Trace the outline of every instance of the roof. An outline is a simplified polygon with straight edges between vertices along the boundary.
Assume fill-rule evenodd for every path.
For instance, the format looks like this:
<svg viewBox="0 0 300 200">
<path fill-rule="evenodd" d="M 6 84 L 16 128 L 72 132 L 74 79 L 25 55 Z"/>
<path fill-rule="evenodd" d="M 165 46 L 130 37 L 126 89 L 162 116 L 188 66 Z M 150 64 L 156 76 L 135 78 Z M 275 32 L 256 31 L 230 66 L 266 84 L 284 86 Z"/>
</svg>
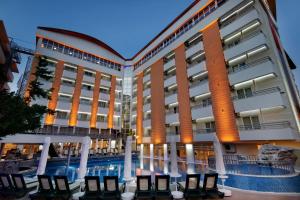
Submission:
<svg viewBox="0 0 300 200">
<path fill-rule="evenodd" d="M 73 31 L 63 29 L 47 27 L 43 27 L 39 26 L 38 29 L 44 30 L 57 33 L 63 34 L 76 37 L 93 43 L 96 44 L 112 53 L 125 60 L 126 60 L 122 55 L 105 43 L 100 40 L 88 35 L 81 33 Z"/>
</svg>

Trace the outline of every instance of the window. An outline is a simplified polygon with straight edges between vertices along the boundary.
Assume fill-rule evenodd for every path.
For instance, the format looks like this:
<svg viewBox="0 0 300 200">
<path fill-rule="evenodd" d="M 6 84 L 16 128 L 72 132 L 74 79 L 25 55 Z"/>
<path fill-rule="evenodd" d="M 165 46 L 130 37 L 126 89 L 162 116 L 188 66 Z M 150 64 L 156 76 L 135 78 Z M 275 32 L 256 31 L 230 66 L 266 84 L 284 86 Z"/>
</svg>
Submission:
<svg viewBox="0 0 300 200">
<path fill-rule="evenodd" d="M 209 122 L 206 122 L 205 124 L 206 132 L 208 133 L 215 132 L 215 122 L 213 121 Z"/>
<path fill-rule="evenodd" d="M 108 102 L 100 101 L 99 100 L 98 106 L 101 107 L 105 108 L 108 107 Z"/>
<path fill-rule="evenodd" d="M 249 86 L 249 88 L 245 88 L 238 90 L 237 91 L 237 95 L 238 99 L 242 99 L 247 98 L 253 96 L 252 90 Z"/>
<path fill-rule="evenodd" d="M 71 98 L 72 100 L 71 96 L 63 95 L 59 95 L 59 99 L 58 97 L 59 101 L 70 102 L 71 102 Z"/>
<path fill-rule="evenodd" d="M 101 87 L 99 90 L 100 92 L 105 94 L 109 94 L 109 90 L 110 89 Z"/>
<path fill-rule="evenodd" d="M 260 129 L 260 124 L 258 116 L 251 116 L 247 117 L 244 117 L 242 118 L 245 130 L 246 129 Z"/>
<path fill-rule="evenodd" d="M 95 77 L 95 73 L 90 72 L 88 71 L 84 71 L 84 75 L 92 77 Z"/>
<path fill-rule="evenodd" d="M 106 122 L 106 116 L 102 115 L 98 115 L 97 117 L 97 121 L 100 122 Z"/>
<path fill-rule="evenodd" d="M 91 104 L 91 100 L 83 98 L 80 98 L 80 104 L 90 105 Z"/>
<path fill-rule="evenodd" d="M 83 121 L 88 121 L 89 119 L 89 115 L 85 113 L 79 113 L 78 116 L 78 120 Z"/>
<path fill-rule="evenodd" d="M 73 82 L 69 80 L 63 79 L 62 81 L 62 85 L 70 86 L 74 86 L 74 82 Z"/>
<path fill-rule="evenodd" d="M 56 111 L 56 118 L 59 119 L 67 119 L 68 117 L 68 113 L 66 112 L 60 111 Z"/>
<path fill-rule="evenodd" d="M 64 69 L 64 70 L 72 72 L 76 72 L 77 70 L 77 68 L 76 67 L 66 66 L 65 64 Z"/>
<path fill-rule="evenodd" d="M 211 105 L 211 98 L 210 97 L 206 99 L 203 99 L 202 102 L 203 107 L 205 107 Z"/>
<path fill-rule="evenodd" d="M 93 86 L 84 84 L 82 84 L 82 89 L 89 90 L 89 91 L 93 89 Z"/>
</svg>

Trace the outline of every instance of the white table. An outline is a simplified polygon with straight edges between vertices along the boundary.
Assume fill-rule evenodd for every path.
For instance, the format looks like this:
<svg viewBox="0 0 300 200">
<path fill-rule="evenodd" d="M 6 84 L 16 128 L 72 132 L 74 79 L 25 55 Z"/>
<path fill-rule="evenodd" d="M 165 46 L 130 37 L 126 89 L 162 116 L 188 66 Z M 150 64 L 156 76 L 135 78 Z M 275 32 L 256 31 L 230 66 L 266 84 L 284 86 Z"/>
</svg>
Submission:
<svg viewBox="0 0 300 200">
<path fill-rule="evenodd" d="M 77 200 L 79 200 L 79 196 L 80 197 L 84 195 L 84 192 L 76 192 L 78 193 L 74 193 L 72 196 L 72 199 Z"/>
<path fill-rule="evenodd" d="M 170 177 L 175 178 L 175 183 L 176 187 L 175 188 L 177 192 L 177 178 L 182 177 L 182 175 L 178 173 L 172 174 L 174 173 L 170 173 Z"/>
<path fill-rule="evenodd" d="M 132 200 L 134 197 L 134 193 L 130 192 L 124 192 L 126 193 L 122 193 L 121 196 L 122 200 Z"/>
<path fill-rule="evenodd" d="M 172 191 L 171 193 L 174 199 L 183 199 L 183 192 L 179 191 Z"/>
</svg>

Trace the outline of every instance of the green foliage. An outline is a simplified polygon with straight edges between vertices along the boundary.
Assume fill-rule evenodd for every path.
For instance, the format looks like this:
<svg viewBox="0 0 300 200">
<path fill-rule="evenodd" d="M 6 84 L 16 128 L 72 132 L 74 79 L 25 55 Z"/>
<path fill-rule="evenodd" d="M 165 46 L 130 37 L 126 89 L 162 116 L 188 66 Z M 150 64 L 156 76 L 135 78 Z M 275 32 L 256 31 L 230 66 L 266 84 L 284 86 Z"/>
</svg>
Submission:
<svg viewBox="0 0 300 200">
<path fill-rule="evenodd" d="M 41 119 L 45 113 L 54 114 L 54 110 L 50 110 L 45 106 L 34 104 L 30 105 L 30 101 L 31 99 L 35 100 L 37 98 L 50 98 L 49 94 L 53 89 L 45 90 L 40 86 L 44 85 L 38 80 L 42 79 L 49 80 L 52 72 L 46 68 L 47 64 L 47 60 L 43 57 L 41 57 L 38 66 L 36 66 L 35 80 L 31 81 L 29 84 L 29 97 L 25 99 L 17 94 L 13 93 L 9 93 L 6 91 L 0 91 L 0 137 L 11 134 L 28 132 L 33 131 L 41 126 Z"/>
</svg>

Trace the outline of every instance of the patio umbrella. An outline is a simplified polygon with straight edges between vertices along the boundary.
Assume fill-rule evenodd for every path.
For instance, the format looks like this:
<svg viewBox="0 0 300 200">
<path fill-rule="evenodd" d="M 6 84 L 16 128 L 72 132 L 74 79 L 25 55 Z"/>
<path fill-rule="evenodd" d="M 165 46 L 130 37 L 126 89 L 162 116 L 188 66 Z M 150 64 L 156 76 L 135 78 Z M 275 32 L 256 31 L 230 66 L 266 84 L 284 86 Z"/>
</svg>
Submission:
<svg viewBox="0 0 300 200">
<path fill-rule="evenodd" d="M 131 175 L 131 171 L 132 165 L 131 167 L 132 161 L 132 136 L 127 136 L 126 144 L 125 149 L 125 153 L 124 170 L 124 180 L 130 180 L 132 179 Z"/>
<path fill-rule="evenodd" d="M 222 174 L 220 175 L 225 175 L 226 173 L 223 157 L 223 154 L 221 145 L 219 140 L 216 134 L 214 134 L 214 138 L 213 143 L 214 146 L 215 160 L 216 169 L 217 173 Z"/>
</svg>

